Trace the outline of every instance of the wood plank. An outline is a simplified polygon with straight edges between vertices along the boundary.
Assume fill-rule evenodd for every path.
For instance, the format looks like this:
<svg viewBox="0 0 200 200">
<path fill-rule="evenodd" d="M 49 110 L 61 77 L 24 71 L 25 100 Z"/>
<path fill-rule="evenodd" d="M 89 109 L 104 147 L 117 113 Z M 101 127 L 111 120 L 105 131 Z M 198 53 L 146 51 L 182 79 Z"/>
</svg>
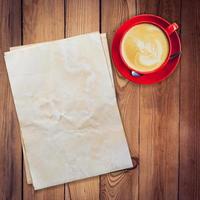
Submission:
<svg viewBox="0 0 200 200">
<path fill-rule="evenodd" d="M 0 159 L 0 199 L 7 199 L 12 200 L 17 199 L 21 199 L 22 183 L 21 184 L 22 176 L 22 155 L 20 137 L 20 131 L 18 123 L 12 96 L 10 87 L 7 74 L 5 73 L 0 73 L 0 150 L 1 154 Z"/>
<path fill-rule="evenodd" d="M 76 35 L 89 32 L 99 31 L 99 1 L 97 0 L 86 0 L 88 1 L 82 0 L 67 0 L 66 3 L 66 35 L 67 37 Z M 69 184 L 69 189 L 67 184 L 65 189 L 70 191 L 70 195 L 72 200 L 98 200 L 99 198 L 99 177 L 93 177 L 95 178 L 86 179 L 81 181 L 77 181 Z"/>
<path fill-rule="evenodd" d="M 27 44 L 32 43 L 48 41 L 53 40 L 60 39 L 64 38 L 64 4 L 63 0 L 24 0 L 23 3 L 23 44 Z"/>
<path fill-rule="evenodd" d="M 181 20 L 182 24 L 182 30 L 181 34 L 182 42 L 182 48 L 183 54 L 181 62 L 181 81 L 180 114 L 180 167 L 179 190 L 179 200 L 187 200 L 189 199 L 194 200 L 200 199 L 200 136 L 199 134 L 200 126 L 200 63 L 199 57 L 200 55 L 200 38 L 199 40 L 200 30 L 199 23 L 200 15 L 199 11 L 200 7 L 200 2 L 197 0 L 188 1 L 184 0 L 182 2 L 182 16 Z"/>
<path fill-rule="evenodd" d="M 0 0 L 0 73 L 5 72 L 6 72 L 6 68 L 4 62 L 3 56 L 3 52 L 8 51 L 10 46 L 17 45 L 21 44 L 21 1 L 19 0 L 11 0 L 3 1 L 5 0 Z"/>
<path fill-rule="evenodd" d="M 0 0 L 0 199 L 5 200 L 7 199 L 12 200 L 18 200 L 22 199 L 22 182 L 21 184 L 22 176 L 22 155 L 20 139 L 19 127 L 10 87 L 3 56 L 3 52 L 8 51 L 10 46 L 17 45 L 21 44 L 21 5 L 20 0 L 10 0 L 8 1 Z"/>
<path fill-rule="evenodd" d="M 69 184 L 69 188 L 70 196 L 72 200 L 98 200 L 99 198 L 99 177 L 93 177 L 91 178 L 85 179 L 78 181 L 73 182 Z"/>
<path fill-rule="evenodd" d="M 175 73 L 166 80 L 158 84 L 147 86 L 142 86 L 140 92 L 140 162 L 139 195 L 141 200 L 145 199 L 152 200 L 159 199 L 168 200 L 177 199 L 178 183 L 178 172 L 179 134 L 179 76 L 180 66 L 179 66 Z M 176 21 L 180 25 L 180 0 L 175 1 L 171 0 L 167 1 L 163 0 L 160 1 L 154 0 L 148 1 L 138 1 L 138 13 L 150 13 L 159 15 L 172 22 Z"/>
<path fill-rule="evenodd" d="M 90 32 L 99 31 L 99 1 L 97 0 L 86 0 L 88 1 L 83 0 L 79 0 L 73 1 L 74 0 L 69 0 L 67 1 L 66 2 L 66 37 L 68 37 L 76 35 Z"/>
<path fill-rule="evenodd" d="M 64 38 L 64 0 L 23 0 L 23 44 L 27 44 L 58 39 Z M 24 199 L 45 200 L 64 200 L 64 184 L 59 186 L 49 188 L 44 190 L 34 191 L 32 185 L 27 185 L 25 175 L 24 176 Z M 25 169 L 24 172 L 25 174 Z"/>
<path fill-rule="evenodd" d="M 139 118 L 139 86 L 127 81 L 113 68 L 113 72 L 115 83 L 116 92 L 118 103 L 125 131 L 132 157 L 138 157 L 138 150 Z M 101 178 L 101 182 L 100 189 L 101 187 L 100 195 L 100 199 L 121 199 L 125 200 L 132 199 L 138 199 L 138 169 L 127 171 L 122 171 L 103 176 Z M 110 46 L 115 30 L 126 20 L 136 14 L 136 5 L 134 0 L 129 0 L 125 1 L 119 0 L 111 0 L 113 1 L 101 0 L 101 30 L 108 33 L 109 42 Z"/>
</svg>

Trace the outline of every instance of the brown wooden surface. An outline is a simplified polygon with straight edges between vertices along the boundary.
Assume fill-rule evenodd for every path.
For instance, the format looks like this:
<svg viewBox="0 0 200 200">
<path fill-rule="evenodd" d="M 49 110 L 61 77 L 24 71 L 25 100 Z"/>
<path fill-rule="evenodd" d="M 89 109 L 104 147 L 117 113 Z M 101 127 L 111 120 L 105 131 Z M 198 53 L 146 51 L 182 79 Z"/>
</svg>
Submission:
<svg viewBox="0 0 200 200">
<path fill-rule="evenodd" d="M 136 85 L 126 80 L 113 68 L 113 72 L 115 83 L 116 93 L 121 116 L 128 141 L 130 151 L 132 157 L 138 157 L 138 143 L 139 121 L 139 87 Z M 100 194 L 101 199 L 122 199 L 126 200 L 133 199 L 138 199 L 138 168 L 125 172 L 123 171 L 109 174 L 101 177 Z M 121 23 L 136 14 L 136 2 L 133 0 L 123 1 L 115 0 L 111 1 L 103 0 L 101 2 L 101 31 L 107 33 L 108 39 L 110 45 L 115 30 Z"/>
<path fill-rule="evenodd" d="M 149 86 L 142 86 L 140 89 L 140 178 L 139 176 L 140 187 L 139 192 L 141 200 L 146 200 L 147 195 L 149 199 L 176 199 L 178 194 L 178 160 L 179 138 L 179 75 L 180 65 L 173 75 L 168 78 L 167 80 L 160 83 Z M 172 22 L 174 21 L 180 24 L 180 1 L 178 0 L 159 1 L 155 0 L 152 0 L 148 2 L 138 2 L 138 13 L 150 13 L 159 15 L 167 19 Z M 151 5 L 157 5 L 156 7 Z"/>
<path fill-rule="evenodd" d="M 61 0 L 39 0 L 35 1 L 25 0 L 23 2 L 23 44 L 29 44 L 43 41 L 47 41 L 52 40 L 64 38 L 64 2 Z M 23 198 L 26 200 L 57 200 L 64 199 L 65 190 L 64 189 L 64 185 L 62 185 L 34 192 L 33 187 L 26 183 L 25 170 L 24 169 L 23 190 Z"/>
<path fill-rule="evenodd" d="M 199 26 L 200 16 L 200 4 L 198 0 L 111 0 L 0 0 L 0 200 L 102 200 L 113 199 L 128 200 L 200 200 L 200 138 L 199 134 L 200 124 L 200 71 L 199 67 L 200 45 L 200 30 Z M 180 26 L 180 32 L 183 53 L 181 62 L 173 75 L 161 83 L 149 86 L 140 86 L 127 81 L 120 76 L 114 68 L 113 69 L 117 99 L 131 154 L 134 164 L 138 164 L 136 168 L 128 171 L 122 171 L 54 187 L 35 192 L 32 187 L 26 184 L 25 172 L 23 166 L 23 162 L 18 123 L 3 57 L 3 52 L 7 51 L 10 46 L 25 44 L 57 39 L 88 32 L 99 31 L 108 33 L 108 40 L 110 45 L 115 30 L 123 21 L 139 13 L 151 13 L 159 15 L 171 21 L 177 22 Z"/>
<path fill-rule="evenodd" d="M 72 36 L 89 32 L 99 31 L 99 1 L 97 0 L 75 0 L 77 1 L 71 0 L 67 0 L 66 3 L 66 19 L 65 23 L 66 27 L 66 37 L 68 37 Z M 98 200 L 99 198 L 99 177 L 95 177 L 82 181 L 77 181 L 69 184 L 69 188 L 65 188 L 70 190 L 69 191 L 70 197 L 72 200 L 79 200 L 81 197 L 81 200 L 87 200 L 89 199 L 94 200 Z M 66 199 L 67 200 L 70 198 Z"/>
<path fill-rule="evenodd" d="M 199 24 L 200 18 L 200 1 L 183 1 L 182 4 L 182 10 L 181 18 L 182 28 L 181 32 L 183 55 L 181 62 L 181 69 L 180 92 L 180 167 L 179 186 L 180 190 L 179 193 L 179 197 L 181 200 L 196 199 L 200 199 L 200 28 Z"/>
<path fill-rule="evenodd" d="M 3 52 L 8 50 L 10 46 L 17 45 L 21 45 L 21 7 L 20 0 L 14 0 L 4 1 L 0 0 L 0 199 L 13 200 L 17 200 L 22 198 L 22 154 L 20 140 L 20 133 L 16 114 L 9 83 L 6 71 L 6 69 L 3 57 Z"/>
</svg>

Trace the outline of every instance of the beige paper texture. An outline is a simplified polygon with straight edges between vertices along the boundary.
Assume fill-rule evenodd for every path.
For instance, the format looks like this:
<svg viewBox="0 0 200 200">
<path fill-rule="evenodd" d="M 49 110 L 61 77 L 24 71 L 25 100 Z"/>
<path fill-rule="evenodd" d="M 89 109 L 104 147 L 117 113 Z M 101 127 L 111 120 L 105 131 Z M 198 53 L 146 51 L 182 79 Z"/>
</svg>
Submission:
<svg viewBox="0 0 200 200">
<path fill-rule="evenodd" d="M 98 175 L 132 166 L 130 157 L 117 106 L 114 93 L 107 68 L 106 61 L 101 42 L 99 33 L 93 33 L 71 38 L 18 50 L 6 54 L 5 57 L 12 89 L 25 146 L 33 184 L 35 189 L 39 189 L 80 179 Z"/>
<path fill-rule="evenodd" d="M 102 33 L 101 35 L 101 39 L 104 51 L 106 58 L 108 69 L 111 80 L 112 84 L 113 82 L 113 88 L 114 86 L 114 85 L 112 73 L 112 69 L 110 59 L 109 51 L 108 47 L 107 38 L 105 33 Z M 22 143 L 24 159 L 25 170 L 27 182 L 27 184 L 32 184 L 32 180 L 29 168 L 26 154 L 24 145 L 23 138 L 20 139 L 22 139 Z M 26 45 L 13 47 L 10 48 L 10 51 L 16 50 L 20 48 L 20 49 L 30 47 L 34 45 L 39 45 L 37 44 L 28 44 L 30 45 Z"/>
</svg>

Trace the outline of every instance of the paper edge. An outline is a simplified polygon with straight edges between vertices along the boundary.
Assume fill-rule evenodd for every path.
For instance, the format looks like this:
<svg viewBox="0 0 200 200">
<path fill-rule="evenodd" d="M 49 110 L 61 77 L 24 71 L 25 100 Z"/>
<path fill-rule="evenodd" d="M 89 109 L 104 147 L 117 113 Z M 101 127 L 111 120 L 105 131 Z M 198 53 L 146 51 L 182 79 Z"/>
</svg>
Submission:
<svg viewBox="0 0 200 200">
<path fill-rule="evenodd" d="M 101 33 L 100 36 L 103 50 L 106 60 L 108 71 L 112 83 L 113 89 L 114 87 L 114 83 L 112 73 L 112 69 L 109 52 L 108 44 L 107 40 L 106 33 Z M 32 179 L 26 152 L 24 143 L 22 135 L 21 136 L 22 146 L 24 158 L 25 171 L 26 175 L 27 182 L 28 184 L 32 184 L 34 185 L 34 181 Z M 29 48 L 33 48 L 41 45 L 59 41 L 64 40 L 66 39 L 61 39 L 59 40 L 51 41 L 38 43 L 34 44 L 31 44 L 20 46 L 11 47 L 9 52 L 5 52 L 4 55 L 7 55 L 13 52 L 14 51 L 18 51 L 23 50 Z M 100 173 L 97 173 L 91 176 L 87 177 L 70 180 L 69 179 L 64 182 L 66 183 L 71 182 L 73 182 L 77 180 L 87 179 L 88 178 L 97 176 L 109 173 L 107 170 L 105 173 L 103 172 L 99 174 Z M 41 189 L 46 188 L 57 185 L 64 184 L 64 183 L 56 183 L 54 184 L 48 185 L 48 184 L 44 187 L 36 187 L 34 186 L 34 189 L 37 190 Z M 109 171 L 112 172 L 122 170 L 124 169 L 133 167 L 132 162 L 129 162 L 130 166 L 117 168 L 113 170 Z M 125 136 L 126 143 L 129 151 L 129 156 L 131 161 L 130 150 L 131 149 L 129 149 L 126 137 Z M 122 123 L 123 130 L 124 134 L 125 132 L 123 125 Z M 120 113 L 119 112 L 120 121 L 121 119 Z M 75 36 L 72 38 L 80 36 L 79 34 L 78 36 Z M 99 33 L 97 32 L 92 32 L 95 33 Z M 88 33 L 86 34 L 84 35 L 87 35 Z M 92 34 L 93 33 L 89 33 L 90 34 Z M 65 38 L 68 39 L 70 38 Z"/>
</svg>

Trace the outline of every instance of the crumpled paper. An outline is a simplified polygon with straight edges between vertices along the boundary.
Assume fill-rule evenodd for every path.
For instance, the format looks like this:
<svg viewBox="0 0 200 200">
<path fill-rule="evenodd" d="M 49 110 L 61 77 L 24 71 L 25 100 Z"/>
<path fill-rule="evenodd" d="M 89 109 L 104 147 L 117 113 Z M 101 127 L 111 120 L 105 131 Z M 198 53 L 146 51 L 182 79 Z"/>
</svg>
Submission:
<svg viewBox="0 0 200 200">
<path fill-rule="evenodd" d="M 104 51 L 106 58 L 108 69 L 112 84 L 113 84 L 113 88 L 114 87 L 114 83 L 112 75 L 112 69 L 110 60 L 109 53 L 108 45 L 106 35 L 107 34 L 103 33 L 101 35 L 101 39 Z M 32 184 L 32 180 L 29 168 L 26 154 L 24 144 L 23 139 L 21 136 L 22 144 L 24 159 L 24 164 L 25 168 L 26 180 L 28 184 Z M 37 45 L 39 44 L 29 44 L 27 45 L 12 47 L 10 48 L 10 52 L 11 51 L 21 48 L 22 50 L 22 48 L 26 48 Z"/>
<path fill-rule="evenodd" d="M 106 58 L 108 69 L 112 84 L 113 84 L 113 88 L 114 87 L 114 83 L 112 75 L 112 71 L 111 64 L 110 60 L 109 53 L 108 45 L 106 35 L 107 34 L 103 33 L 101 35 L 101 39 L 104 51 Z M 23 139 L 21 136 L 22 144 L 24 159 L 24 164 L 25 168 L 26 180 L 28 184 L 32 184 L 32 180 L 29 168 L 26 154 L 24 144 Z M 11 51 L 21 48 L 22 50 L 22 48 L 26 48 L 37 45 L 39 44 L 28 44 L 30 45 L 25 45 L 21 46 L 11 47 L 10 50 Z"/>
<path fill-rule="evenodd" d="M 14 99 L 19 120 L 29 169 L 34 188 L 39 189 L 76 180 L 106 173 L 126 168 L 132 167 L 132 164 L 120 117 L 113 88 L 113 82 L 111 81 L 105 54 L 99 33 L 92 33 L 61 40 L 39 44 L 5 53 L 5 58 Z"/>
</svg>

